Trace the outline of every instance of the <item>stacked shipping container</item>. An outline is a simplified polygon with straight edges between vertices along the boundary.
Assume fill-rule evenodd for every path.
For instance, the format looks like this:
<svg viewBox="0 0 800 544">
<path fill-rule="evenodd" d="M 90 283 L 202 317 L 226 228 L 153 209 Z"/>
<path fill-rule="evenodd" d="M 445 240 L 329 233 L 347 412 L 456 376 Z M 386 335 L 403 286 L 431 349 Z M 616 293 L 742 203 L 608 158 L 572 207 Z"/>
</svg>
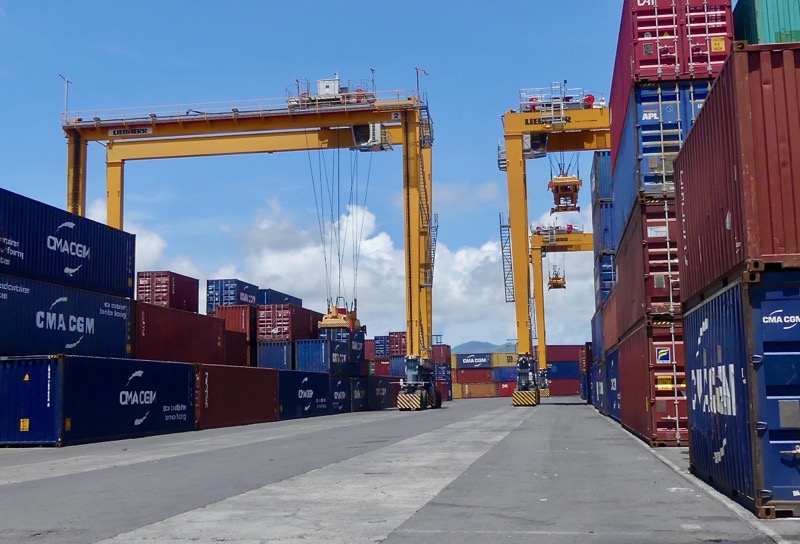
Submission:
<svg viewBox="0 0 800 544">
<path fill-rule="evenodd" d="M 751 46 L 738 43 L 713 87 L 695 126 L 674 164 L 677 176 L 677 212 L 680 234 L 681 297 L 684 302 L 686 343 L 685 370 L 689 377 L 689 434 L 690 470 L 764 517 L 799 516 L 797 453 L 800 449 L 800 364 L 800 344 L 796 326 L 800 319 L 800 227 L 797 222 L 800 187 L 800 138 L 796 125 L 800 114 L 800 44 Z"/>
<path fill-rule="evenodd" d="M 593 352 L 596 367 L 592 372 L 593 404 L 651 445 L 685 444 L 688 436 L 681 300 L 681 280 L 678 264 L 678 230 L 676 219 L 674 161 L 701 109 L 714 77 L 718 74 L 731 48 L 733 26 L 730 0 L 656 0 L 649 2 L 627 0 L 623 9 L 611 95 L 611 204 L 601 201 L 602 156 L 596 154 L 593 181 L 598 202 L 593 202 L 595 230 L 601 229 L 596 249 L 597 312 L 592 321 Z M 603 292 L 602 275 L 611 265 L 615 271 L 610 295 Z M 603 248 L 614 255 L 612 265 L 597 259 Z"/>
</svg>

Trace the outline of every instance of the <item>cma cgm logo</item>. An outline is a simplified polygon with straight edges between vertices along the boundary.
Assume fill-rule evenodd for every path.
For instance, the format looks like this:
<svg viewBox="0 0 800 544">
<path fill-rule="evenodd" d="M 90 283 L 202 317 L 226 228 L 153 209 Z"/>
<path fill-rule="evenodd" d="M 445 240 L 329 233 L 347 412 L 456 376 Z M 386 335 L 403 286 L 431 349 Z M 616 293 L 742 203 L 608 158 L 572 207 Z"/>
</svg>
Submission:
<svg viewBox="0 0 800 544">
<path fill-rule="evenodd" d="M 142 379 L 144 373 L 141 369 L 132 373 L 125 385 L 119 394 L 119 404 L 122 406 L 150 406 L 155 403 L 157 395 L 156 391 L 141 389 L 136 389 L 135 385 Z M 141 418 L 134 418 L 134 426 L 139 426 L 145 421 L 149 414 L 148 409 Z M 129 387 L 133 384 L 134 387 Z"/>
<path fill-rule="evenodd" d="M 647 6 L 656 7 L 656 0 L 637 0 L 637 4 L 639 7 L 643 7 Z"/>
<path fill-rule="evenodd" d="M 783 330 L 788 330 L 797 326 L 800 321 L 800 316 L 784 314 L 784 310 L 779 309 L 772 312 L 768 315 L 762 317 L 762 322 L 767 325 L 772 324 L 776 324 L 783 325 Z"/>
<path fill-rule="evenodd" d="M 365 396 L 365 391 L 357 389 L 353 391 L 353 399 L 356 400 L 360 400 L 364 398 Z"/>
<path fill-rule="evenodd" d="M 314 397 L 314 393 L 312 389 L 303 389 L 303 387 L 309 379 L 307 377 L 302 380 L 301 385 L 298 391 L 298 399 L 311 399 Z"/>
<path fill-rule="evenodd" d="M 386 396 L 388 392 L 388 389 L 384 387 L 378 387 L 380 388 L 376 388 L 376 396 L 383 397 L 381 396 Z"/>
<path fill-rule="evenodd" d="M 65 344 L 65 349 L 72 349 L 78 345 L 87 334 L 91 335 L 95 334 L 95 322 L 94 318 L 85 316 L 74 315 L 60 310 L 66 310 L 65 306 L 68 302 L 68 297 L 62 297 L 57 299 L 51 304 L 49 309 L 37 312 L 35 318 L 35 323 L 38 329 L 75 333 L 81 335 L 75 342 Z"/>
<path fill-rule="evenodd" d="M 346 400 L 347 394 L 346 396 L 346 392 L 342 391 L 336 391 L 335 393 L 334 391 L 333 399 L 336 400 Z"/>
<path fill-rule="evenodd" d="M 479 364 L 488 362 L 488 358 L 484 356 L 469 355 L 463 358 L 462 361 L 465 364 Z"/>
<path fill-rule="evenodd" d="M 89 259 L 91 255 L 91 249 L 87 246 L 78 242 L 70 241 L 60 237 L 60 233 L 72 232 L 75 227 L 75 223 L 69 222 L 65 222 L 60 225 L 52 235 L 48 236 L 46 240 L 47 248 L 52 251 L 59 253 L 64 253 L 82 259 Z M 76 268 L 72 268 L 66 267 L 64 272 L 70 276 L 76 272 L 82 265 L 80 265 Z"/>
<path fill-rule="evenodd" d="M 737 410 L 735 388 L 735 369 L 733 364 L 723 364 L 716 366 L 692 370 L 692 384 L 694 389 L 692 393 L 692 410 L 699 410 L 704 413 L 709 413 L 730 416 L 737 416 Z"/>
<path fill-rule="evenodd" d="M 239 297 L 240 301 L 251 305 L 256 304 L 256 295 L 245 292 L 249 289 L 249 286 L 245 286 L 243 290 L 239 293 Z"/>
</svg>

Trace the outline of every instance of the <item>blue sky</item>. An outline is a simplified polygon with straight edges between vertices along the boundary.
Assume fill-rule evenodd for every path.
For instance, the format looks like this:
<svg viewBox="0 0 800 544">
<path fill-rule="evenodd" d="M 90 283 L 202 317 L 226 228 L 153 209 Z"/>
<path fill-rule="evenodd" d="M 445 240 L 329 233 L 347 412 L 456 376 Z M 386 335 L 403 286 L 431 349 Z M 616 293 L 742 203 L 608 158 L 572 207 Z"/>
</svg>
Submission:
<svg viewBox="0 0 800 544">
<path fill-rule="evenodd" d="M 298 77 L 312 81 L 339 73 L 343 80 L 369 78 L 372 67 L 378 90 L 414 89 L 417 66 L 426 70 L 419 83 L 427 94 L 435 128 L 433 193 L 440 224 L 434 299 L 434 331 L 453 345 L 472 339 L 500 343 L 515 336 L 513 307 L 505 303 L 499 248 L 498 213 L 508 209 L 505 175 L 496 168 L 496 146 L 502 134 L 500 115 L 517 104 L 519 88 L 545 86 L 560 79 L 608 97 L 622 2 L 614 1 L 562 0 L 552 3 L 514 1 L 370 2 L 137 2 L 0 2 L 0 92 L 3 114 L 1 186 L 63 208 L 66 200 L 66 146 L 61 127 L 65 88 L 59 74 L 69 77 L 69 111 L 282 97 Z M 126 228 L 139 236 L 139 267 L 176 270 L 206 279 L 231 274 L 248 281 L 300 295 L 312 309 L 324 309 L 325 283 L 317 223 L 308 153 L 146 161 L 126 165 Z M 401 151 L 372 155 L 364 243 L 358 277 L 359 312 L 371 335 L 404 329 Z M 571 255 L 566 261 L 568 290 L 547 296 L 549 343 L 586 342 L 593 308 L 591 255 Z M 527 163 L 531 222 L 547 214 L 552 202 L 546 187 L 550 166 L 546 158 Z M 94 143 L 89 148 L 88 199 L 93 216 L 102 219 L 105 193 L 104 148 Z M 584 213 L 569 219 L 590 229 L 589 176 L 591 153 L 579 158 L 586 189 L 580 198 Z M 363 187 L 370 156 L 341 153 L 343 166 L 357 159 Z"/>
</svg>

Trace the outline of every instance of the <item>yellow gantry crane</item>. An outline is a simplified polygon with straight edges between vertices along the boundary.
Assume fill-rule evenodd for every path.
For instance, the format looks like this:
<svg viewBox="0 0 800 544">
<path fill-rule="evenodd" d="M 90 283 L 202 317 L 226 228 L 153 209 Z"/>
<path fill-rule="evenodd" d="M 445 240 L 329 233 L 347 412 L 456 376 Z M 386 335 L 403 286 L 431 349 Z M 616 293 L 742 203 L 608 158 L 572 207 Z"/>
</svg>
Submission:
<svg viewBox="0 0 800 544">
<path fill-rule="evenodd" d="M 507 302 L 515 302 L 518 349 L 520 354 L 533 354 L 533 332 L 536 332 L 538 368 L 540 372 L 546 369 L 546 349 L 544 298 L 543 256 L 550 252 L 592 251 L 592 234 L 570 226 L 529 227 L 526 169 L 526 159 L 545 157 L 549 153 L 610 149 L 610 118 L 608 106 L 580 89 L 567 89 L 565 84 L 558 82 L 545 89 L 524 89 L 520 91 L 519 111 L 511 110 L 503 115 L 504 141 L 498 148 L 498 167 L 507 172 L 509 207 L 508 224 L 501 223 L 501 241 Z M 563 176 L 549 183 L 555 199 L 555 211 L 574 211 L 568 208 L 577 208 L 577 196 L 580 185 L 579 180 Z M 531 300 L 531 264 L 534 280 L 534 292 Z"/>
<path fill-rule="evenodd" d="M 126 161 L 344 148 L 370 152 L 391 150 L 395 145 L 402 145 L 406 295 L 407 355 L 431 359 L 432 333 L 432 287 L 437 224 L 436 215 L 432 213 L 432 156 L 433 130 L 426 97 L 418 92 L 378 91 L 367 81 L 352 82 L 342 87 L 338 76 L 318 81 L 316 89 L 299 85 L 282 99 L 263 99 L 233 102 L 65 113 L 61 124 L 68 141 L 67 210 L 82 216 L 86 214 L 86 167 L 88 142 L 104 142 L 106 150 L 107 224 L 118 229 L 123 229 L 124 169 Z"/>
</svg>

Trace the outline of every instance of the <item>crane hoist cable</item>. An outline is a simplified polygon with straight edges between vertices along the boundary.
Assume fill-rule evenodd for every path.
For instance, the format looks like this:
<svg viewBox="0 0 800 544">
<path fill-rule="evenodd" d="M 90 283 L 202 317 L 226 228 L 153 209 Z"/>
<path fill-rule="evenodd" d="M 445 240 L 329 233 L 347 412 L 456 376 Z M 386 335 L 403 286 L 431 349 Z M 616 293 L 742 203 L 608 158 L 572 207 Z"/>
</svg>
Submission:
<svg viewBox="0 0 800 544">
<path fill-rule="evenodd" d="M 327 295 L 329 310 L 338 306 L 338 300 L 343 299 L 347 308 L 355 310 L 357 296 L 357 281 L 361 242 L 363 238 L 367 197 L 371 174 L 372 158 L 371 154 L 368 168 L 363 200 L 359 201 L 361 191 L 358 152 L 351 150 L 349 168 L 350 184 L 349 189 L 343 190 L 342 183 L 342 163 L 341 148 L 338 141 L 336 148 L 330 154 L 330 161 L 325 160 L 325 150 L 318 150 L 317 163 L 318 174 L 315 179 L 315 170 L 310 149 L 308 153 L 309 166 L 314 194 L 318 226 L 324 257 Z M 352 300 L 350 305 L 345 280 L 345 253 L 352 248 L 352 263 L 353 279 Z M 333 266 L 337 267 L 336 293 L 334 293 Z M 343 197 L 346 192 L 347 198 L 346 206 L 343 210 Z"/>
</svg>

